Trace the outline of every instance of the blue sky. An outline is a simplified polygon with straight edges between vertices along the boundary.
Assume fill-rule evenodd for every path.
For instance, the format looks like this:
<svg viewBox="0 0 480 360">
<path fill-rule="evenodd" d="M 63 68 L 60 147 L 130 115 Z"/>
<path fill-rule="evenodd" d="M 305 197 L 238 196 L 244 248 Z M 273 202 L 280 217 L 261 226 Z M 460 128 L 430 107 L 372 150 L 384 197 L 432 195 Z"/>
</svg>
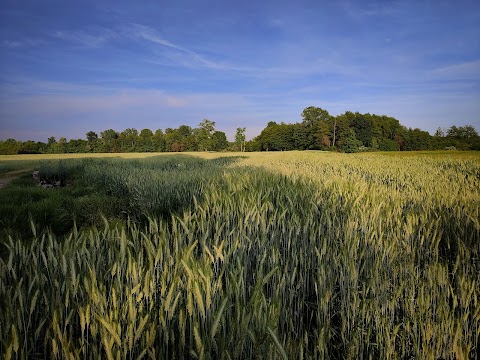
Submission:
<svg viewBox="0 0 480 360">
<path fill-rule="evenodd" d="M 478 0 L 333 1 L 207 0 L 73 1 L 3 0 L 0 6 L 0 140 L 11 137 L 21 140 L 46 141 L 48 137 L 84 138 L 87 131 L 136 129 L 177 127 L 183 124 L 196 127 L 204 117 L 215 121 L 217 130 L 225 131 L 231 141 L 237 127 L 246 127 L 248 139 L 258 135 L 269 121 L 298 122 L 303 109 L 311 105 L 322 107 L 334 115 L 349 111 L 367 112 L 392 116 L 408 127 L 418 127 L 433 133 L 436 128 L 470 124 L 480 130 L 480 6 Z"/>
</svg>

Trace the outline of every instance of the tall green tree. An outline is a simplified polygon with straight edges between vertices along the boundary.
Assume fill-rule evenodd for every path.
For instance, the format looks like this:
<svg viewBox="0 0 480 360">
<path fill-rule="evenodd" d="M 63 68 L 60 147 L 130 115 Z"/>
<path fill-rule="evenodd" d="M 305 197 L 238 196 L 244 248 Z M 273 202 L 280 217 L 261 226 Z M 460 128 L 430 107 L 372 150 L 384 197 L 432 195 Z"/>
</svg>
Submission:
<svg viewBox="0 0 480 360">
<path fill-rule="evenodd" d="M 302 123 L 309 126 L 313 126 L 315 125 L 320 121 L 328 121 L 331 117 L 327 110 L 318 107 L 312 106 L 308 106 L 310 107 L 305 108 L 302 113 L 301 115 L 302 119 Z"/>
<path fill-rule="evenodd" d="M 342 147 L 343 151 L 347 153 L 351 153 L 358 152 L 360 147 L 363 143 L 361 141 L 357 139 L 354 128 L 349 128 L 346 132 L 343 142 L 343 146 Z"/>
<path fill-rule="evenodd" d="M 294 135 L 295 125 L 287 124 L 283 123 L 279 124 L 271 122 L 261 133 L 257 138 L 257 140 L 260 144 L 260 149 L 268 151 L 282 151 L 291 150 L 295 149 L 295 142 Z M 305 127 L 301 123 L 300 126 Z"/>
<path fill-rule="evenodd" d="M 225 133 L 220 131 L 215 131 L 212 136 L 211 143 L 211 150 L 215 151 L 219 151 L 223 150 L 227 148 L 229 144 Z"/>
<path fill-rule="evenodd" d="M 18 150 L 18 154 L 38 154 L 42 153 L 46 150 L 47 146 L 45 143 L 32 141 L 33 140 L 28 140 L 28 141 L 21 143 L 21 145 L 19 149 Z"/>
<path fill-rule="evenodd" d="M 333 127 L 334 126 L 330 125 L 331 120 L 328 121 L 322 120 L 317 123 L 316 129 L 315 138 L 320 147 L 320 149 L 324 149 L 328 148 L 332 146 L 333 132 Z"/>
<path fill-rule="evenodd" d="M 97 133 L 93 131 L 90 131 L 86 133 L 87 141 L 87 151 L 96 151 L 96 150 L 98 146 L 98 137 Z"/>
<path fill-rule="evenodd" d="M 136 144 L 138 140 L 138 132 L 136 129 L 132 128 L 128 128 L 126 129 L 120 133 L 120 138 L 122 145 L 123 150 L 130 151 L 135 151 Z"/>
<path fill-rule="evenodd" d="M 48 153 L 55 153 L 57 149 L 56 148 L 57 142 L 55 136 L 48 137 L 47 148 Z"/>
<path fill-rule="evenodd" d="M 311 149 L 315 148 L 316 143 L 315 139 L 315 135 L 316 131 L 314 126 L 306 125 L 303 123 L 296 123 L 291 125 L 293 132 L 292 136 L 293 142 L 293 148 L 300 150 L 304 150 Z M 285 139 L 285 129 L 282 130 L 282 135 Z"/>
<path fill-rule="evenodd" d="M 151 152 L 155 151 L 153 141 L 154 134 L 153 134 L 152 130 L 148 129 L 149 128 L 145 128 L 140 131 L 140 133 L 138 139 L 138 151 L 143 152 Z"/>
<path fill-rule="evenodd" d="M 66 153 L 67 151 L 67 140 L 65 137 L 61 137 L 56 145 L 56 149 L 55 153 Z"/>
<path fill-rule="evenodd" d="M 333 117 L 330 121 L 330 125 L 332 129 L 332 147 L 337 147 L 342 148 L 344 139 L 349 135 L 351 117 L 349 113 L 347 113 Z"/>
<path fill-rule="evenodd" d="M 65 148 L 65 152 L 68 153 L 83 153 L 90 150 L 90 148 L 88 144 L 88 141 L 83 139 L 70 139 L 67 143 Z"/>
<path fill-rule="evenodd" d="M 364 146 L 370 147 L 372 143 L 373 131 L 373 126 L 370 114 L 363 115 L 357 112 L 353 114 L 351 121 L 351 126 L 354 130 L 357 139 L 361 141 Z"/>
<path fill-rule="evenodd" d="M 430 145 L 431 137 L 429 133 L 418 128 L 413 129 L 408 129 L 406 139 L 405 150 L 425 150 L 430 149 Z"/>
<path fill-rule="evenodd" d="M 236 129 L 235 140 L 235 142 L 240 151 L 243 152 L 245 151 L 245 145 L 246 137 L 245 132 L 246 134 L 246 128 L 244 127 L 242 128 L 240 127 Z"/>
<path fill-rule="evenodd" d="M 212 138 L 215 131 L 215 122 L 207 119 L 204 119 L 200 122 L 198 130 L 196 135 L 199 147 L 199 150 L 208 151 L 212 149 Z"/>
<path fill-rule="evenodd" d="M 10 155 L 17 154 L 22 144 L 18 141 L 12 138 L 10 138 L 4 141 L 0 141 L 0 154 L 6 155 Z"/>
<path fill-rule="evenodd" d="M 153 139 L 153 143 L 154 145 L 155 151 L 162 152 L 166 151 L 165 146 L 165 136 L 162 130 L 163 129 L 157 129 L 155 132 Z"/>
<path fill-rule="evenodd" d="M 330 122 L 332 118 L 330 114 L 324 109 L 314 106 L 310 106 L 305 108 L 301 114 L 302 120 L 301 124 L 305 127 L 302 129 L 300 125 L 296 126 L 295 133 L 296 142 L 299 149 L 317 149 L 321 148 L 321 140 L 323 139 L 323 135 L 319 137 L 318 131 L 320 123 L 326 123 Z"/>
<path fill-rule="evenodd" d="M 166 151 L 171 152 L 177 152 L 185 150 L 181 147 L 181 137 L 177 129 L 169 128 L 168 127 L 165 131 L 165 137 L 164 135 Z"/>
<path fill-rule="evenodd" d="M 119 151 L 118 140 L 119 136 L 118 132 L 112 129 L 108 129 L 106 130 L 105 130 L 100 133 L 102 140 L 102 146 L 101 151 L 106 152 L 114 152 Z"/>
</svg>

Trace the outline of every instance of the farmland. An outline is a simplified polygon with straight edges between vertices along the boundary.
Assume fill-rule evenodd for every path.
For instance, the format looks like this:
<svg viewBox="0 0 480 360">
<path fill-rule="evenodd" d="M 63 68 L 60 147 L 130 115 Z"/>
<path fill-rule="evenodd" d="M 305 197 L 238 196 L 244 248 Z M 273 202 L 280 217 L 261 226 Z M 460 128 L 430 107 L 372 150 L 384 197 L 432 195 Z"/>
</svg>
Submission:
<svg viewBox="0 0 480 360">
<path fill-rule="evenodd" d="M 348 154 L 313 152 L 284 152 L 149 156 L 132 154 L 101 156 L 0 157 L 0 175 L 24 169 L 37 169 L 46 181 L 61 181 L 64 187 L 43 190 L 27 175 L 18 177 L 0 191 L 0 350 L 5 358 L 45 358 L 280 359 L 405 359 L 474 359 L 480 345 L 480 154 L 473 152 L 407 153 L 403 155 L 378 153 Z"/>
</svg>

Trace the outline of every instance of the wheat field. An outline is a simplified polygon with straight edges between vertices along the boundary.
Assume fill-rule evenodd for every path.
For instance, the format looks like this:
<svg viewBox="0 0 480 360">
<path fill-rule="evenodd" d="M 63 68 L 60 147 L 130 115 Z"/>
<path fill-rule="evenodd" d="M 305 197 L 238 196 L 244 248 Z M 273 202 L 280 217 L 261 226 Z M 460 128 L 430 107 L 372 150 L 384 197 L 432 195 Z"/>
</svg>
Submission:
<svg viewBox="0 0 480 360">
<path fill-rule="evenodd" d="M 480 334 L 480 156 L 475 154 L 394 156 L 383 154 L 342 154 L 313 152 L 247 153 L 228 154 L 210 153 L 179 157 L 167 154 L 146 158 L 43 159 L 31 158 L 22 160 L 39 161 L 40 170 L 52 177 L 76 171 L 86 184 L 94 184 L 112 198 L 123 198 L 128 213 L 125 218 L 103 216 L 100 223 L 77 224 L 65 235 L 59 235 L 32 220 L 24 219 L 32 234 L 28 240 L 12 234 L 1 239 L 7 253 L 0 260 L 0 349 L 4 358 L 139 359 L 457 359 L 477 358 Z M 80 186 L 81 180 L 73 181 L 71 187 Z"/>
</svg>

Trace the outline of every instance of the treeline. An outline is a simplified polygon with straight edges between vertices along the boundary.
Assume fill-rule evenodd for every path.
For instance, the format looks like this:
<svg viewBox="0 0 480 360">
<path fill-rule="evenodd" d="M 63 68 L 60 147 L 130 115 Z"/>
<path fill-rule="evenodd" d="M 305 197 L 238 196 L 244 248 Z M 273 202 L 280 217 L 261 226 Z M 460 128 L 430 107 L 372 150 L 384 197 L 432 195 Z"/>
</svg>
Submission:
<svg viewBox="0 0 480 360">
<path fill-rule="evenodd" d="M 270 122 L 260 135 L 251 142 L 247 148 L 256 151 L 303 150 L 336 150 L 345 152 L 376 151 L 437 150 L 441 149 L 480 150 L 480 138 L 474 127 L 470 125 L 457 127 L 453 126 L 448 129 L 438 129 L 434 136 L 417 128 L 413 129 L 404 126 L 395 118 L 382 115 L 364 114 L 349 112 L 336 116 L 331 116 L 326 110 L 312 106 L 304 109 L 301 122 L 292 124 Z"/>
<path fill-rule="evenodd" d="M 154 132 L 149 129 L 138 130 L 133 128 L 128 128 L 121 132 L 110 129 L 101 132 L 100 136 L 94 131 L 86 132 L 86 139 L 73 139 L 69 141 L 63 137 L 58 140 L 53 136 L 49 138 L 47 143 L 30 141 L 23 142 L 9 139 L 0 143 L 0 154 L 24 154 L 47 153 L 81 153 L 96 152 L 100 153 L 119 152 L 169 152 L 242 150 L 245 139 L 245 128 L 239 128 L 236 135 L 237 143 L 233 144 L 228 141 L 225 133 L 215 129 L 215 122 L 205 119 L 195 128 L 183 125 L 175 129 L 167 128 L 164 132 L 161 128 Z"/>
<path fill-rule="evenodd" d="M 367 114 L 348 112 L 334 117 L 322 108 L 311 106 L 304 109 L 301 115 L 303 120 L 294 124 L 270 122 L 260 135 L 246 143 L 245 128 L 237 128 L 234 143 L 228 141 L 224 132 L 215 130 L 215 122 L 205 119 L 195 128 L 185 125 L 175 128 L 159 129 L 154 132 L 149 129 L 137 130 L 131 127 L 121 132 L 110 129 L 101 132 L 100 136 L 93 131 L 87 132 L 86 139 L 72 139 L 68 141 L 63 137 L 58 140 L 54 137 L 50 137 L 47 143 L 31 141 L 22 142 L 12 139 L 0 142 L 0 154 L 66 153 L 105 152 L 173 152 L 196 151 L 276 151 L 299 150 L 328 150 L 348 152 L 373 151 L 442 150 L 440 149 L 480 150 L 480 137 L 472 125 L 452 126 L 447 129 L 439 128 L 433 136 L 426 131 L 416 128 L 405 128 L 397 119 L 383 115 Z"/>
</svg>

